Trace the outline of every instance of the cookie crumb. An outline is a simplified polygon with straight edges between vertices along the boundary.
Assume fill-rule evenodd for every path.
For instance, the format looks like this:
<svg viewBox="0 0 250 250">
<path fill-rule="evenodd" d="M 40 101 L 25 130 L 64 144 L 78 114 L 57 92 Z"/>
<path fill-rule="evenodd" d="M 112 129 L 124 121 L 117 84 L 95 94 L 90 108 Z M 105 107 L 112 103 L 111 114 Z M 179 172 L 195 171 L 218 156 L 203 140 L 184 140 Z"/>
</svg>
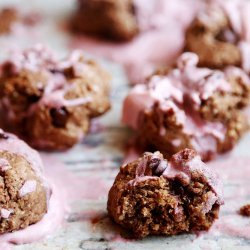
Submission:
<svg viewBox="0 0 250 250">
<path fill-rule="evenodd" d="M 239 214 L 246 217 L 250 217 L 250 204 L 248 204 L 243 206 L 242 206 L 239 211 Z"/>
</svg>

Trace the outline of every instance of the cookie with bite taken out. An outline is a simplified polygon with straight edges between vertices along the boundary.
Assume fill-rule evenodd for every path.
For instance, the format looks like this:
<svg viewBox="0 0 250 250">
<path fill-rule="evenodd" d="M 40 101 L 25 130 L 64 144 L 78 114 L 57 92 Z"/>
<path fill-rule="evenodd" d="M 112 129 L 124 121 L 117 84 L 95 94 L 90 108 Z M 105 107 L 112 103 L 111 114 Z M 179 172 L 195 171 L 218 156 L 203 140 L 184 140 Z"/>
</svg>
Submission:
<svg viewBox="0 0 250 250">
<path fill-rule="evenodd" d="M 174 235 L 182 233 L 193 232 L 204 230 L 208 230 L 218 216 L 220 207 L 223 203 L 221 192 L 221 184 L 217 175 L 202 162 L 201 159 L 194 150 L 184 149 L 171 157 L 170 160 L 166 160 L 160 152 L 148 153 L 144 153 L 141 158 L 122 166 L 109 192 L 108 201 L 108 212 L 110 217 L 118 224 L 132 232 L 133 236 L 137 238 L 142 238 L 151 235 Z"/>
</svg>

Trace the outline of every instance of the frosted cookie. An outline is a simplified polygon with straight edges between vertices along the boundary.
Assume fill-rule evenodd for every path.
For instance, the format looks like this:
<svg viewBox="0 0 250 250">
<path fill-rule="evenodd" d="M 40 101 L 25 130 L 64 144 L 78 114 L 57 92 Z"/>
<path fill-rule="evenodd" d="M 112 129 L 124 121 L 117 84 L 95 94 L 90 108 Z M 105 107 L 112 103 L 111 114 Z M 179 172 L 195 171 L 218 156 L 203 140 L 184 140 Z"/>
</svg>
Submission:
<svg viewBox="0 0 250 250">
<path fill-rule="evenodd" d="M 210 5 L 203 11 L 198 14 L 187 31 L 186 36 L 186 45 L 185 50 L 196 53 L 199 57 L 199 65 L 211 68 L 223 68 L 229 65 L 238 66 L 242 67 L 246 72 L 250 73 L 250 35 L 249 37 L 250 31 L 249 19 L 250 13 L 250 3 L 247 1 L 238 0 L 240 1 L 222 1 L 216 4 Z"/>
<path fill-rule="evenodd" d="M 223 203 L 221 193 L 221 185 L 216 174 L 203 163 L 198 155 L 192 150 L 186 149 L 172 156 L 170 160 L 166 160 L 160 152 L 150 153 L 146 153 L 139 159 L 122 166 L 109 193 L 108 202 L 108 211 L 111 218 L 123 227 L 132 231 L 133 235 L 140 238 L 150 235 L 174 235 L 187 232 L 195 232 L 203 230 L 208 230 L 218 216 L 220 207 Z"/>
<path fill-rule="evenodd" d="M 77 51 L 72 52 L 69 58 L 60 61 L 47 49 L 42 46 L 38 45 L 19 53 L 14 53 L 11 58 L 1 64 L 0 81 L 0 110 L 2 127 L 19 135 L 26 140 L 33 146 L 37 148 L 49 150 L 66 149 L 72 146 L 80 140 L 88 132 L 91 118 L 98 117 L 107 111 L 110 107 L 109 98 L 109 87 L 110 77 L 96 62 L 85 59 L 81 52 Z"/>
<path fill-rule="evenodd" d="M 0 234 L 14 231 L 22 229 L 41 220 L 47 211 L 47 203 L 50 199 L 51 191 L 46 182 L 43 175 L 43 166 L 40 158 L 37 152 L 32 149 L 25 143 L 13 135 L 4 132 L 0 129 Z"/>
<path fill-rule="evenodd" d="M 3 34 L 9 33 L 11 31 L 13 24 L 17 22 L 19 18 L 16 9 L 12 8 L 3 8 L 5 9 L 0 9 L 0 35 Z"/>
<path fill-rule="evenodd" d="M 136 19 L 135 14 L 135 9 L 133 4 L 133 0 L 78 0 L 78 8 L 76 13 L 73 18 L 72 23 L 73 29 L 77 31 L 113 40 L 117 40 L 124 41 L 132 39 L 138 32 L 138 28 Z"/>
<path fill-rule="evenodd" d="M 152 151 L 159 150 L 167 157 L 186 147 L 194 149 L 201 155 L 203 160 L 209 160 L 217 154 L 230 150 L 241 137 L 248 128 L 248 124 L 247 117 L 244 112 L 244 108 L 248 105 L 250 92 L 250 82 L 248 77 L 241 69 L 233 67 L 228 68 L 223 71 L 197 67 L 198 59 L 197 55 L 190 53 L 183 53 L 177 61 L 176 67 L 169 69 L 163 74 L 156 74 L 149 78 L 144 84 L 140 84 L 132 89 L 124 101 L 123 110 L 123 122 L 137 131 L 137 143 L 146 150 Z"/>
</svg>

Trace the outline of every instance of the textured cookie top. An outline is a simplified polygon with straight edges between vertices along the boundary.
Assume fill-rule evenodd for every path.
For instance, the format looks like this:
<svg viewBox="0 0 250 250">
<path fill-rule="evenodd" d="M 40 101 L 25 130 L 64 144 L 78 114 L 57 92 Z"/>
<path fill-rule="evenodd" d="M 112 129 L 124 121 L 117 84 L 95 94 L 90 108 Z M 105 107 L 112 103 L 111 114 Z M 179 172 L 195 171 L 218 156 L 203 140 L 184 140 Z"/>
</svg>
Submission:
<svg viewBox="0 0 250 250">
<path fill-rule="evenodd" d="M 0 153 L 4 153 L 16 155 L 22 157 L 28 161 L 35 174 L 40 180 L 46 190 L 47 196 L 47 200 L 49 200 L 50 194 L 51 193 L 49 185 L 45 177 L 44 176 L 44 170 L 42 161 L 40 156 L 38 152 L 30 147 L 29 145 L 22 140 L 21 140 L 13 134 L 4 132 L 1 128 L 0 130 Z M 3 170 L 8 169 L 9 165 L 8 161 L 5 159 L 0 157 L 0 171 Z M 27 185 L 27 189 L 32 188 L 32 187 L 34 183 L 29 183 L 28 181 Z"/>
<path fill-rule="evenodd" d="M 109 74 L 93 61 L 85 59 L 81 51 L 73 51 L 68 58 L 59 61 L 50 50 L 40 44 L 21 52 L 19 51 L 13 52 L 9 59 L 4 62 L 0 65 L 0 99 L 1 127 L 22 137 L 35 147 L 46 149 L 63 149 L 72 146 L 84 136 L 88 131 L 90 119 L 101 115 L 107 111 L 110 107 L 109 96 L 110 79 Z M 47 131 L 43 130 L 46 125 Z"/>
<path fill-rule="evenodd" d="M 147 152 L 140 158 L 134 162 L 129 163 L 135 165 L 135 178 L 128 182 L 129 185 L 136 185 L 140 182 L 144 181 L 148 179 L 156 179 L 162 176 L 163 177 L 168 180 L 175 180 L 177 179 L 185 186 L 189 185 L 192 180 L 193 176 L 202 176 L 204 183 L 208 184 L 213 191 L 217 198 L 217 204 L 223 204 L 222 191 L 222 184 L 219 179 L 217 175 L 210 169 L 206 165 L 201 159 L 199 155 L 193 150 L 189 149 L 185 149 L 173 155 L 170 160 L 164 159 L 162 154 L 159 151 L 152 153 Z"/>
<path fill-rule="evenodd" d="M 47 48 L 41 45 L 37 45 L 33 47 L 22 51 L 14 51 L 9 59 L 3 62 L 0 66 L 0 77 L 1 81 L 4 86 L 2 92 L 0 90 L 0 94 L 3 92 L 1 101 L 5 103 L 5 106 L 8 106 L 9 100 L 4 100 L 5 95 L 14 91 L 19 92 L 19 95 L 23 94 L 30 103 L 28 110 L 25 110 L 25 114 L 19 114 L 19 116 L 23 115 L 26 117 L 35 112 L 39 107 L 44 106 L 52 108 L 68 107 L 91 104 L 93 100 L 90 94 L 103 93 L 103 96 L 107 96 L 109 89 L 108 83 L 109 75 L 94 62 L 90 60 L 85 59 L 82 52 L 77 50 L 72 52 L 66 60 L 58 60 L 52 52 Z M 87 80 L 93 82 L 92 86 L 88 91 L 90 92 L 84 95 L 79 91 L 74 94 L 70 93 L 75 91 L 74 89 L 80 80 L 83 86 Z"/>
<path fill-rule="evenodd" d="M 206 55 L 206 61 L 209 62 L 211 67 L 220 68 L 229 65 L 238 65 L 240 64 L 245 71 L 250 72 L 250 24 L 250 4 L 248 1 L 236 0 L 230 1 L 213 1 L 207 6 L 205 10 L 198 14 L 192 25 L 188 32 L 190 38 L 191 33 L 193 33 L 193 41 L 194 47 L 190 44 L 188 44 L 187 49 L 194 52 L 199 49 L 203 55 Z M 209 53 L 205 53 L 205 51 L 211 52 L 208 47 L 215 49 L 213 53 L 218 56 L 213 55 L 213 59 L 209 58 Z M 196 41 L 198 34 L 204 35 L 202 39 L 200 38 Z M 196 44 L 199 44 L 199 39 L 203 46 L 198 47 Z M 188 43 L 192 43 L 192 40 L 188 39 Z M 203 59 L 201 63 L 206 64 Z M 225 54 L 230 54 L 231 58 Z"/>
<path fill-rule="evenodd" d="M 140 158 L 122 166 L 109 192 L 108 205 L 108 212 L 112 219 L 123 227 L 132 231 L 135 237 L 144 237 L 148 235 L 174 235 L 185 232 L 194 232 L 208 230 L 218 216 L 220 207 L 223 203 L 222 192 L 222 186 L 216 173 L 215 173 L 202 162 L 200 156 L 193 150 L 189 149 L 185 149 L 175 154 L 167 161 L 160 152 L 150 153 L 146 153 Z"/>
<path fill-rule="evenodd" d="M 0 225 L 0 234 L 14 231 L 22 229 L 41 220 L 44 215 L 48 210 L 52 191 L 51 187 L 44 176 L 42 162 L 39 154 L 25 143 L 12 134 L 6 133 L 2 130 L 0 130 L 0 189 L 0 218 L 1 216 Z"/>
<path fill-rule="evenodd" d="M 41 105 L 45 104 L 49 107 L 74 106 L 84 104 L 90 102 L 90 98 L 86 97 L 82 98 L 66 99 L 65 95 L 72 87 L 69 79 L 81 77 L 85 74 L 89 75 L 94 74 L 90 66 L 90 62 L 83 59 L 83 54 L 79 51 L 73 51 L 71 55 L 65 60 L 58 60 L 52 52 L 47 48 L 41 45 L 36 45 L 35 47 L 19 52 L 21 51 L 14 52 L 9 59 L 1 64 L 1 72 L 0 77 L 7 79 L 12 76 L 17 75 L 24 71 L 36 73 L 41 73 L 46 80 L 43 82 L 41 78 L 38 82 L 33 83 L 35 88 L 40 91 L 39 102 L 35 105 Z"/>
<path fill-rule="evenodd" d="M 224 95 L 234 93 L 235 88 L 231 82 L 235 78 L 239 83 L 248 88 L 250 84 L 248 76 L 241 70 L 235 67 L 228 67 L 225 71 L 213 70 L 206 68 L 201 68 L 197 67 L 198 59 L 197 55 L 192 53 L 183 53 L 177 61 L 176 68 L 170 69 L 165 75 L 155 75 L 148 80 L 145 84 L 140 84 L 134 87 L 125 100 L 123 108 L 123 122 L 136 129 L 144 125 L 139 122 L 142 114 L 157 104 L 159 112 L 173 114 L 176 120 L 175 123 L 181 128 L 183 132 L 191 138 L 194 148 L 200 152 L 197 145 L 195 145 L 199 138 L 208 138 L 205 143 L 211 144 L 211 136 L 217 140 L 222 141 L 225 139 L 226 127 L 222 120 L 213 121 L 204 119 L 201 114 L 201 108 L 204 102 L 218 94 Z M 164 136 L 165 127 L 163 123 L 159 133 Z"/>
<path fill-rule="evenodd" d="M 0 152 L 4 152 L 4 151 L 18 155 L 24 157 L 31 165 L 31 166 L 38 177 L 42 177 L 43 170 L 43 166 L 42 161 L 37 151 L 34 150 L 30 147 L 23 141 L 19 139 L 14 135 L 9 133 L 4 132 L 1 128 L 0 130 Z M 4 168 L 8 166 L 8 164 L 5 159 L 0 158 L 0 162 L 1 168 Z"/>
</svg>

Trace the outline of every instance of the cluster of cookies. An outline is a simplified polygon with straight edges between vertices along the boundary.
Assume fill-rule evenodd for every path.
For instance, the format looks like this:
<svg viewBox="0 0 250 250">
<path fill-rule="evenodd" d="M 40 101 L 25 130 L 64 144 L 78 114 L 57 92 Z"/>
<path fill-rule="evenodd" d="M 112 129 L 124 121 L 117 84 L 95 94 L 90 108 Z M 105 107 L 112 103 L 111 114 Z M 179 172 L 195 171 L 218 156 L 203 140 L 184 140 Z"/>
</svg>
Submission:
<svg viewBox="0 0 250 250">
<path fill-rule="evenodd" d="M 205 161 L 210 160 L 218 153 L 229 151 L 249 128 L 249 123 L 246 111 L 250 102 L 249 55 L 250 47 L 249 34 L 250 28 L 247 22 L 250 11 L 250 4 L 244 1 L 223 2 L 213 1 L 199 12 L 186 32 L 186 40 L 183 52 L 172 67 L 160 70 L 140 84 L 134 87 L 124 101 L 123 116 L 123 122 L 137 131 L 137 143 L 142 150 L 161 150 L 164 155 L 168 157 L 186 147 L 196 150 Z"/>
<path fill-rule="evenodd" d="M 80 51 L 73 51 L 66 60 L 58 60 L 49 49 L 40 44 L 26 50 L 13 52 L 9 58 L 1 63 L 0 70 L 0 126 L 6 131 L 15 133 L 34 147 L 45 150 L 57 150 L 68 149 L 81 140 L 89 130 L 91 119 L 99 116 L 107 111 L 110 107 L 109 97 L 110 77 L 108 73 L 94 61 L 86 59 Z M 17 137 L 0 129 L 0 180 L 1 184 L 0 207 L 0 234 L 11 232 L 22 229 L 41 220 L 50 208 L 50 199 L 53 194 L 52 188 L 44 176 L 42 162 L 38 153 Z"/>
<path fill-rule="evenodd" d="M 108 211 L 111 218 L 117 223 L 133 232 L 136 237 L 144 237 L 148 235 L 173 235 L 185 232 L 208 230 L 218 216 L 220 207 L 223 203 L 219 178 L 202 162 L 210 160 L 218 154 L 232 149 L 249 127 L 246 111 L 250 100 L 249 58 L 248 27 L 244 18 L 247 12 L 240 0 L 232 12 L 232 6 L 223 3 L 213 4 L 197 15 L 187 31 L 185 48 L 173 66 L 157 72 L 133 88 L 125 99 L 123 109 L 123 122 L 136 130 L 136 145 L 143 151 L 151 151 L 143 154 L 141 158 L 122 166 L 109 193 L 108 202 Z M 105 113 L 110 107 L 109 95 L 110 85 L 110 76 L 96 62 L 86 59 L 80 51 L 74 51 L 65 60 L 58 60 L 51 51 L 40 45 L 20 52 L 13 53 L 9 59 L 2 62 L 0 69 L 0 127 L 9 132 L 15 133 L 35 148 L 46 150 L 60 150 L 70 148 L 82 139 L 88 132 L 92 119 Z M 43 176 L 43 168 L 39 155 L 19 138 L 0 130 L 0 180 L 1 184 L 0 233 L 10 232 L 24 228 L 40 220 L 47 211 L 51 193 L 51 189 Z M 155 22 L 140 20 L 137 5 L 144 5 L 138 0 L 79 0 L 77 12 L 72 21 L 72 27 L 77 31 L 118 41 L 128 41 Z M 11 21 L 15 19 L 15 13 L 9 13 Z M 245 206 L 243 213 L 250 210 Z"/>
<path fill-rule="evenodd" d="M 247 22 L 250 11 L 249 3 L 242 1 L 225 2 L 217 1 L 206 3 L 190 25 L 186 32 L 183 52 L 172 66 L 158 71 L 133 88 L 124 100 L 122 121 L 136 131 L 136 146 L 141 151 L 149 151 L 153 153 L 144 153 L 142 157 L 121 167 L 109 194 L 108 207 L 109 214 L 114 221 L 133 232 L 138 237 L 162 234 L 171 235 L 191 231 L 208 230 L 217 217 L 222 200 L 218 178 L 206 166 L 202 161 L 210 161 L 217 155 L 231 150 L 249 128 L 249 120 L 246 112 L 250 101 L 249 25 Z M 103 1 L 99 0 L 89 1 L 79 0 L 79 8 L 76 17 L 73 21 L 73 25 L 78 31 L 114 41 L 129 41 L 142 32 L 138 1 Z M 103 26 L 95 22 L 87 22 L 97 14 L 103 8 L 99 22 L 112 25 Z M 241 208 L 241 214 L 247 214 L 248 206 Z M 145 22 L 149 25 L 150 19 Z"/>
</svg>

